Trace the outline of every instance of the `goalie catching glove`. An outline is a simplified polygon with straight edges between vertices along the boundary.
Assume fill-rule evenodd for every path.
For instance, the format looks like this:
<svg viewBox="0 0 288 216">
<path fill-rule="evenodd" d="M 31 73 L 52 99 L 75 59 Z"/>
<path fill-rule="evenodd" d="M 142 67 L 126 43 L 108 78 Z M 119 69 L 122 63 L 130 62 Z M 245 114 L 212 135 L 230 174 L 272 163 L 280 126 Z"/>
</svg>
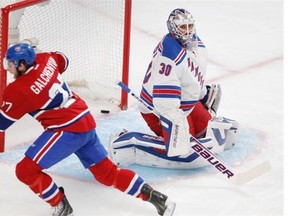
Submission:
<svg viewBox="0 0 288 216">
<path fill-rule="evenodd" d="M 205 96 L 200 100 L 201 102 L 210 113 L 212 116 L 216 116 L 219 105 L 221 100 L 222 94 L 222 92 L 220 84 L 213 84 L 211 85 L 207 85 L 206 87 L 207 91 Z"/>
</svg>

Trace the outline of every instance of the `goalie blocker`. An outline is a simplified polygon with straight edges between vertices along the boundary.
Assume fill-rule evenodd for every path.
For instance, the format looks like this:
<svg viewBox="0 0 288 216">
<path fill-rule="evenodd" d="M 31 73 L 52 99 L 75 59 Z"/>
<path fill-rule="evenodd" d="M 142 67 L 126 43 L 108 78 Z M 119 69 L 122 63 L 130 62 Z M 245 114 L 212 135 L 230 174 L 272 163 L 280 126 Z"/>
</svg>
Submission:
<svg viewBox="0 0 288 216">
<path fill-rule="evenodd" d="M 190 169 L 197 168 L 209 165 L 213 165 L 218 169 L 222 169 L 223 173 L 230 177 L 229 170 L 225 170 L 220 161 L 199 150 L 197 143 L 192 140 L 194 139 L 189 140 L 189 153 L 184 154 L 182 155 L 169 157 L 167 154 L 167 147 L 164 143 L 164 138 L 151 135 L 135 132 L 129 132 L 125 131 L 117 135 L 111 135 L 109 143 L 109 156 L 112 161 L 121 166 L 127 166 L 133 164 L 137 164 L 147 166 L 163 168 L 182 169 Z M 199 139 L 200 142 L 213 153 L 220 153 L 231 148 L 235 145 L 235 140 L 238 127 L 238 123 L 233 120 L 221 117 L 217 117 L 210 121 L 208 125 L 206 138 Z M 205 157 L 200 157 L 199 154 L 205 154 Z"/>
<path fill-rule="evenodd" d="M 160 121 L 162 126 L 163 132 L 163 136 L 165 145 L 167 152 L 168 157 L 178 156 L 183 155 L 189 154 L 191 151 L 190 137 L 189 130 L 189 126 L 185 115 L 183 111 L 179 109 L 175 109 L 177 110 L 169 110 L 164 113 L 160 116 Z"/>
</svg>

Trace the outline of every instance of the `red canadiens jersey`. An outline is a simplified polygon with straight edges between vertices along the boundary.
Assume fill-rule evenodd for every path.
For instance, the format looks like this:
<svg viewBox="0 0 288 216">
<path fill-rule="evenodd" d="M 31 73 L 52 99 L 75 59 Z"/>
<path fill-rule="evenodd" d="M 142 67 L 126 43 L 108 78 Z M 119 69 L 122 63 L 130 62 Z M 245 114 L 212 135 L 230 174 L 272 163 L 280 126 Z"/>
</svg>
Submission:
<svg viewBox="0 0 288 216">
<path fill-rule="evenodd" d="M 86 132 L 96 127 L 96 124 L 87 106 L 83 100 L 70 90 L 68 86 L 63 80 L 61 74 L 66 70 L 69 61 L 65 55 L 59 52 L 53 52 L 49 53 L 41 53 L 37 54 L 34 66 L 30 68 L 26 73 L 15 79 L 15 81 L 8 85 L 4 92 L 3 103 L 0 112 L 0 131 L 3 131 L 23 116 L 28 113 L 41 123 L 44 129 L 57 131 L 58 130 L 74 132 Z"/>
</svg>

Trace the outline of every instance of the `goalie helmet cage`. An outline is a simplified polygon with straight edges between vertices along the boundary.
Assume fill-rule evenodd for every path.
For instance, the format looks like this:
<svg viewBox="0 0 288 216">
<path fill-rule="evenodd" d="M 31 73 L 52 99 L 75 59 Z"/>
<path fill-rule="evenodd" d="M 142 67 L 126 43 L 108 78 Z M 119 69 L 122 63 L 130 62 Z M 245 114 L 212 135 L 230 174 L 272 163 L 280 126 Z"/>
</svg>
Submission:
<svg viewBox="0 0 288 216">
<path fill-rule="evenodd" d="M 0 4 L 1 8 L 0 33 L 0 59 L 1 65 L 0 70 L 0 104 L 3 104 L 3 93 L 9 79 L 2 63 L 9 44 L 29 38 L 37 38 L 39 41 L 38 49 L 45 51 L 60 51 L 64 53 L 68 56 L 70 64 L 68 71 L 63 74 L 65 80 L 72 85 L 79 86 L 89 89 L 90 94 L 95 99 L 103 99 L 111 101 L 119 101 L 119 105 L 122 110 L 127 109 L 128 98 L 128 94 L 115 84 L 115 80 L 120 80 L 127 85 L 128 83 L 131 18 L 132 0 L 38 0 L 1 0 Z M 0 152 L 4 152 L 4 132 L 0 132 Z"/>
</svg>

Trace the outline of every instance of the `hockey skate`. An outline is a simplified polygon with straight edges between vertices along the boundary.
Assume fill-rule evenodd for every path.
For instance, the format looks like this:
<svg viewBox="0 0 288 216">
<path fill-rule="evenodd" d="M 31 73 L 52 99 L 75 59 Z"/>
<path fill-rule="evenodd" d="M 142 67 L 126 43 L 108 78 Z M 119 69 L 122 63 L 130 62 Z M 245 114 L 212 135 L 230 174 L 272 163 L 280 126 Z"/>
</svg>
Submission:
<svg viewBox="0 0 288 216">
<path fill-rule="evenodd" d="M 52 216 L 73 216 L 73 210 L 66 197 L 64 191 L 63 187 L 60 187 L 59 189 L 64 195 L 60 203 L 56 206 L 52 208 Z"/>
<path fill-rule="evenodd" d="M 176 203 L 171 201 L 169 201 L 167 196 L 157 191 L 152 189 L 148 184 L 144 184 L 141 190 L 141 193 L 149 196 L 147 201 L 148 201 L 151 203 L 155 206 L 157 210 L 159 215 L 164 216 L 172 216 L 174 212 L 176 205 Z"/>
</svg>

